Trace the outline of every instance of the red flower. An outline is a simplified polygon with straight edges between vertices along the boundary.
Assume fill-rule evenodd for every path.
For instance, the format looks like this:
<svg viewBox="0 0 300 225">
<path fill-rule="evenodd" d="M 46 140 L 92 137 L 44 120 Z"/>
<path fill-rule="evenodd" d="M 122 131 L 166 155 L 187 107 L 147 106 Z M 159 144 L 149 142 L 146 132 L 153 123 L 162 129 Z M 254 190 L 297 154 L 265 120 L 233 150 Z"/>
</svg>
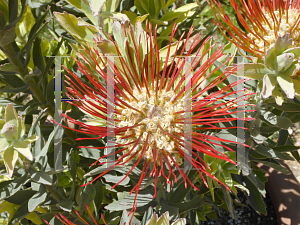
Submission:
<svg viewBox="0 0 300 225">
<path fill-rule="evenodd" d="M 288 32 L 293 40 L 294 47 L 300 47 L 300 0 L 287 1 L 281 0 L 265 0 L 259 1 L 251 0 L 247 1 L 240 0 L 241 7 L 236 0 L 230 0 L 231 4 L 236 11 L 240 24 L 245 28 L 246 33 L 234 24 L 223 9 L 221 3 L 214 0 L 208 0 L 216 17 L 217 23 L 216 23 L 220 30 L 227 39 L 246 51 L 261 58 L 265 55 L 266 50 L 274 44 L 278 36 L 282 36 Z M 227 29 L 217 17 L 217 13 L 228 26 L 230 30 Z M 225 29 L 231 38 L 230 40 L 224 33 Z"/>
<path fill-rule="evenodd" d="M 76 225 L 76 224 L 69 220 L 64 216 L 60 213 L 59 212 L 60 218 L 59 216 L 55 214 L 55 217 L 61 222 L 66 225 Z M 92 214 L 88 206 L 86 205 L 85 205 L 92 219 L 95 224 L 95 225 L 99 225 L 98 224 Z M 89 225 L 89 223 L 81 217 L 77 211 L 75 210 L 76 215 L 80 218 L 81 221 L 88 225 Z M 105 225 L 107 224 L 105 222 L 103 216 L 101 213 L 101 217 Z M 45 219 L 44 222 L 48 225 L 50 225 Z"/>
<path fill-rule="evenodd" d="M 205 52 L 201 51 L 206 39 L 196 53 L 188 70 L 183 67 L 201 40 L 197 40 L 200 34 L 194 40 L 188 48 L 187 43 L 194 28 L 191 28 L 181 50 L 179 49 L 183 34 L 179 40 L 173 57 L 171 52 L 172 42 L 177 27 L 174 25 L 165 59 L 160 59 L 158 47 L 153 42 L 157 43 L 157 35 L 156 28 L 153 37 L 151 23 L 141 35 L 135 35 L 130 25 L 127 29 L 123 23 L 125 39 L 125 46 L 119 46 L 111 40 L 119 57 L 114 66 L 109 58 L 100 54 L 96 46 L 86 49 L 86 54 L 93 60 L 90 60 L 82 54 L 88 64 L 92 67 L 93 71 L 89 70 L 83 63 L 77 61 L 80 71 L 87 77 L 94 87 L 92 88 L 84 83 L 73 73 L 68 71 L 79 85 L 67 77 L 68 90 L 72 99 L 86 99 L 81 101 L 70 102 L 88 115 L 88 122 L 81 122 L 64 115 L 71 122 L 81 126 L 80 132 L 97 136 L 96 138 L 104 138 L 111 135 L 108 125 L 112 126 L 112 116 L 107 114 L 108 108 L 112 107 L 113 103 L 105 99 L 114 99 L 114 125 L 113 129 L 116 140 L 116 145 L 119 149 L 109 155 L 105 155 L 92 165 L 98 163 L 101 165 L 112 162 L 98 162 L 102 159 L 107 158 L 111 155 L 119 155 L 111 166 L 104 172 L 95 178 L 91 183 L 111 170 L 113 166 L 124 165 L 134 160 L 134 164 L 125 177 L 139 164 L 143 164 L 143 171 L 138 183 L 131 192 L 136 191 L 135 200 L 141 184 L 149 170 L 151 176 L 155 177 L 155 196 L 156 192 L 157 178 L 162 175 L 170 184 L 170 177 L 174 176 L 176 183 L 177 179 L 174 172 L 177 168 L 184 180 L 185 184 L 190 183 L 193 188 L 197 189 L 184 173 L 180 167 L 184 158 L 198 171 L 206 185 L 207 185 L 202 173 L 225 185 L 209 172 L 209 167 L 197 153 L 203 153 L 237 164 L 226 155 L 209 146 L 215 141 L 237 143 L 232 141 L 219 138 L 213 135 L 214 130 L 223 129 L 216 125 L 223 122 L 236 121 L 236 118 L 224 116 L 236 113 L 237 103 L 250 97 L 245 96 L 235 99 L 235 94 L 244 90 L 230 91 L 233 87 L 245 81 L 240 80 L 210 94 L 205 94 L 210 90 L 225 80 L 227 76 L 233 73 L 234 69 L 219 76 L 201 90 L 200 86 L 207 77 L 211 75 L 207 71 L 217 59 L 223 55 L 220 47 L 205 61 L 200 62 L 213 45 Z M 191 90 L 185 90 L 185 82 L 192 69 L 193 73 L 191 79 Z M 113 69 L 114 76 L 104 62 L 107 61 Z M 190 104 L 191 117 L 185 117 L 186 113 Z M 164 162 L 166 162 L 169 174 L 164 173 Z M 106 89 L 114 84 L 114 92 Z M 224 97 L 234 97 L 229 101 L 225 101 Z M 246 120 L 251 118 L 238 118 L 238 120 Z M 92 148 L 104 149 L 108 147 L 96 147 Z M 190 126 L 191 130 L 186 130 L 186 126 Z M 225 146 L 221 146 L 231 151 L 233 150 Z M 100 79 L 104 80 L 105 84 L 101 83 Z M 133 211 L 136 206 L 134 201 Z M 186 48 L 187 54 L 183 54 Z M 104 41 L 97 40 L 102 44 Z M 104 67 L 100 65 L 100 60 Z M 229 127 L 225 129 L 237 128 Z"/>
</svg>

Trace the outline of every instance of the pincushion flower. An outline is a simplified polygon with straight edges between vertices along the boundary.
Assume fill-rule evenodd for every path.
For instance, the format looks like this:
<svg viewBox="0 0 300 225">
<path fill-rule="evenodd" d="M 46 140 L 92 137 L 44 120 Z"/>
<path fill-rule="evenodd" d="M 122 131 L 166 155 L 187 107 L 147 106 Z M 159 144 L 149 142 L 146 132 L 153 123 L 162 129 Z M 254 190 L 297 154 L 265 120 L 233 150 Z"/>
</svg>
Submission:
<svg viewBox="0 0 300 225">
<path fill-rule="evenodd" d="M 219 27 L 221 31 L 227 39 L 233 42 L 242 49 L 262 59 L 267 50 L 275 44 L 277 38 L 288 33 L 293 40 L 293 47 L 300 47 L 300 1 L 298 0 L 289 1 L 279 0 L 265 0 L 259 1 L 255 0 L 243 1 L 240 0 L 240 6 L 236 0 L 230 0 L 231 4 L 236 11 L 240 24 L 245 28 L 246 32 L 237 27 L 226 14 L 222 7 L 221 3 L 214 0 L 208 0 L 216 17 L 217 22 L 216 23 Z M 223 22 L 230 26 L 228 30 L 222 23 Z M 231 38 L 226 37 L 224 30 L 228 33 Z M 217 14 L 221 17 L 222 22 L 217 18 Z"/>
<path fill-rule="evenodd" d="M 206 40 L 198 50 L 194 49 L 201 43 L 197 36 L 188 48 L 187 43 L 194 28 L 191 28 L 184 42 L 182 34 L 178 42 L 172 42 L 177 26 L 174 26 L 170 39 L 169 45 L 162 51 L 158 50 L 156 30 L 149 24 L 144 31 L 140 22 L 133 26 L 127 23 L 114 22 L 113 26 L 115 40 L 97 40 L 97 46 L 87 48 L 81 56 L 86 62 L 77 61 L 78 69 L 86 76 L 93 86 L 89 86 L 82 81 L 72 72 L 67 70 L 71 77 L 66 76 L 66 81 L 70 103 L 76 106 L 87 115 L 84 121 L 75 120 L 64 114 L 69 121 L 82 127 L 77 131 L 101 138 L 115 136 L 117 150 L 100 158 L 94 165 L 114 164 L 107 168 L 105 172 L 96 177 L 92 182 L 109 172 L 115 166 L 127 165 L 131 163 L 132 167 L 123 179 L 112 187 L 113 188 L 124 180 L 138 164 L 143 165 L 141 176 L 138 182 L 131 192 L 136 191 L 135 199 L 148 171 L 149 177 L 155 177 L 155 198 L 156 193 L 157 177 L 163 177 L 170 184 L 171 175 L 178 182 L 174 170 L 178 170 L 184 181 L 185 185 L 190 184 L 197 189 L 180 167 L 184 160 L 190 163 L 199 173 L 207 186 L 203 174 L 225 185 L 209 172 L 209 167 L 198 153 L 202 153 L 237 164 L 225 154 L 217 151 L 210 145 L 217 141 L 228 143 L 237 143 L 235 142 L 220 138 L 213 134 L 221 128 L 218 124 L 238 120 L 247 120 L 251 118 L 236 118 L 229 116 L 237 112 L 237 103 L 248 98 L 250 94 L 235 98 L 235 94 L 245 90 L 232 91 L 233 87 L 245 80 L 240 80 L 209 94 L 207 92 L 222 82 L 237 69 L 235 68 L 219 76 L 203 88 L 198 88 L 211 73 L 206 73 L 214 62 L 223 55 L 221 47 L 205 61 L 201 61 L 212 46 L 206 51 L 201 51 Z M 108 49 L 117 55 L 113 64 L 111 57 L 106 56 Z M 100 160 L 108 158 L 113 155 L 117 156 L 113 162 Z M 190 88 L 186 90 L 189 73 L 191 77 Z M 108 145 L 104 147 L 91 147 L 98 149 L 112 148 Z M 189 59 L 192 59 L 189 67 L 185 69 Z M 224 97 L 233 97 L 230 101 L 225 101 Z M 229 147 L 219 144 L 226 149 L 232 151 Z M 114 110 L 112 114 L 109 110 L 112 106 Z M 164 169 L 170 170 L 166 175 Z M 165 57 L 160 56 L 164 51 Z M 191 57 L 194 50 L 197 52 Z M 190 117 L 185 113 L 190 112 Z M 110 126 L 114 126 L 111 131 Z M 190 130 L 185 128 L 190 126 Z M 225 129 L 237 128 L 229 127 Z"/>
</svg>

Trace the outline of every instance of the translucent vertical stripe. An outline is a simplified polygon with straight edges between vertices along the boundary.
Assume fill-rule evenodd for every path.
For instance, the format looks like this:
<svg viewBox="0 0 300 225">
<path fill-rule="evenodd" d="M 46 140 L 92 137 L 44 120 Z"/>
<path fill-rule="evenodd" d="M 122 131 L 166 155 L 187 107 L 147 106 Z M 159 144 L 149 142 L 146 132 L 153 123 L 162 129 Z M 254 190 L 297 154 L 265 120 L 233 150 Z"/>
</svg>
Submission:
<svg viewBox="0 0 300 225">
<path fill-rule="evenodd" d="M 243 175 L 247 175 L 249 172 L 246 165 L 245 147 L 241 144 L 237 144 L 237 164 L 241 167 Z M 237 142 L 240 143 L 244 144 L 245 140 L 244 125 L 244 120 L 237 120 L 236 125 L 237 123 Z M 245 58 L 242 56 L 238 56 L 237 59 L 237 67 L 242 68 L 237 70 L 237 81 L 241 79 L 244 79 L 244 68 L 243 70 L 244 62 Z M 237 108 L 237 118 L 244 118 L 245 116 L 244 110 L 241 110 L 241 106 L 245 104 L 244 100 L 241 101 L 236 104 L 240 107 Z M 236 90 L 243 90 L 244 88 L 244 83 L 241 83 L 236 86 Z M 236 98 L 243 96 L 246 93 L 243 91 L 241 91 L 236 94 Z"/>
<path fill-rule="evenodd" d="M 54 128 L 58 126 L 59 126 L 57 131 L 54 135 L 54 166 L 55 170 L 63 168 L 62 167 L 62 141 L 63 127 L 58 124 L 61 123 L 62 118 L 61 99 L 61 89 L 62 85 L 61 72 L 61 57 L 59 56 L 55 56 L 55 61 L 54 59 L 55 65 L 55 71 L 54 69 L 55 75 L 55 114 L 54 119 L 58 123 L 54 125 Z"/>
<path fill-rule="evenodd" d="M 191 104 L 191 79 L 193 75 L 192 70 L 191 61 L 192 63 L 192 58 L 188 57 L 184 65 L 185 77 L 185 92 L 184 101 L 185 99 L 184 106 L 184 112 L 185 110 L 184 117 L 184 145 L 185 149 L 184 154 L 184 169 L 185 171 L 192 167 L 191 163 L 188 159 L 187 161 L 187 155 L 192 156 L 192 145 L 190 139 L 191 141 L 192 135 L 192 128 L 191 117 L 192 119 L 191 109 L 192 105 Z"/>
<path fill-rule="evenodd" d="M 115 83 L 114 80 L 114 56 L 110 55 L 107 55 L 107 107 L 107 146 L 106 153 L 107 155 L 111 154 L 111 155 L 107 157 L 107 167 L 114 165 L 115 157 L 115 153 L 114 155 L 115 149 L 115 139 L 114 126 L 115 128 L 114 119 L 114 110 L 115 106 L 114 103 L 115 99 L 114 88 Z"/>
</svg>

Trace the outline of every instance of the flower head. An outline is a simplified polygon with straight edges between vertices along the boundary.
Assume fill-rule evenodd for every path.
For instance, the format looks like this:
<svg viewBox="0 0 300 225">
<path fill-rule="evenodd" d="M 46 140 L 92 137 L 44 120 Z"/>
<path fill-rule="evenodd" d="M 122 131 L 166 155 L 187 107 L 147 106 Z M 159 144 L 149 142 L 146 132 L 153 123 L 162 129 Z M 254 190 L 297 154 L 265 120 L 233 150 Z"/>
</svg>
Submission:
<svg viewBox="0 0 300 225">
<path fill-rule="evenodd" d="M 217 13 L 228 26 L 230 30 L 226 29 L 219 19 L 217 24 L 224 35 L 226 34 L 221 30 L 226 30 L 232 39 L 227 39 L 233 42 L 239 47 L 252 54 L 260 58 L 264 56 L 267 50 L 275 44 L 277 38 L 286 34 L 290 34 L 290 36 L 293 40 L 293 47 L 300 47 L 300 1 L 298 0 L 291 1 L 277 0 L 266 0 L 258 1 L 254 0 L 244 1 L 240 0 L 241 7 L 236 0 L 230 0 L 231 3 L 237 14 L 240 24 L 245 28 L 246 32 L 237 27 L 226 14 L 221 5 L 221 3 L 214 0 L 209 0 L 210 4 L 217 18 Z"/>
<path fill-rule="evenodd" d="M 216 137 L 213 132 L 222 128 L 218 124 L 239 120 L 246 120 L 250 118 L 236 118 L 229 116 L 237 112 L 238 102 L 249 98 L 244 94 L 239 98 L 235 98 L 235 94 L 244 90 L 232 91 L 232 88 L 245 80 L 237 81 L 213 92 L 208 93 L 237 69 L 233 69 L 220 75 L 204 87 L 199 88 L 206 78 L 212 74 L 208 70 L 217 59 L 224 55 L 220 47 L 206 60 L 201 61 L 213 45 L 206 52 L 202 51 L 203 44 L 198 50 L 200 41 L 197 36 L 189 47 L 186 45 L 194 28 L 191 28 L 184 43 L 182 34 L 178 42 L 172 42 L 177 27 L 174 25 L 169 44 L 163 51 L 158 50 L 156 29 L 153 30 L 150 23 L 143 31 L 140 21 L 134 27 L 126 23 L 116 23 L 112 26 L 119 32 L 115 32 L 115 40 L 98 40 L 97 46 L 89 47 L 82 56 L 92 70 L 87 67 L 83 62 L 77 61 L 80 70 L 89 80 L 93 84 L 93 88 L 83 82 L 73 73 L 68 71 L 78 84 L 71 79 L 67 77 L 69 95 L 71 99 L 81 101 L 69 101 L 87 115 L 86 122 L 75 120 L 65 115 L 71 122 L 81 126 L 80 132 L 95 135 L 100 138 L 115 136 L 118 150 L 110 154 L 106 154 L 97 161 L 101 165 L 113 162 L 100 161 L 113 155 L 117 155 L 113 165 L 93 180 L 92 182 L 107 173 L 115 166 L 126 165 L 131 163 L 132 167 L 122 181 L 113 186 L 113 188 L 124 180 L 138 164 L 144 165 L 138 184 L 132 189 L 131 193 L 135 190 L 137 195 L 141 185 L 147 174 L 155 178 L 155 192 L 156 194 L 157 177 L 164 177 L 169 184 L 172 175 L 177 183 L 177 179 L 174 170 L 178 170 L 184 180 L 185 184 L 189 183 L 197 189 L 184 173 L 180 166 L 185 160 L 197 170 L 205 182 L 204 174 L 222 183 L 209 172 L 209 167 L 198 153 L 202 153 L 234 163 L 226 154 L 219 152 L 212 147 L 215 141 L 237 143 L 228 140 Z M 117 56 L 113 64 L 111 57 L 106 55 L 108 45 Z M 92 147 L 97 149 L 111 148 L 109 143 L 104 147 Z M 228 147 L 220 144 L 223 148 L 234 151 Z M 226 102 L 225 97 L 234 97 Z M 168 169 L 170 174 L 165 174 L 164 169 Z M 194 49 L 196 53 L 192 56 Z M 184 65 L 189 65 L 187 69 Z"/>
</svg>

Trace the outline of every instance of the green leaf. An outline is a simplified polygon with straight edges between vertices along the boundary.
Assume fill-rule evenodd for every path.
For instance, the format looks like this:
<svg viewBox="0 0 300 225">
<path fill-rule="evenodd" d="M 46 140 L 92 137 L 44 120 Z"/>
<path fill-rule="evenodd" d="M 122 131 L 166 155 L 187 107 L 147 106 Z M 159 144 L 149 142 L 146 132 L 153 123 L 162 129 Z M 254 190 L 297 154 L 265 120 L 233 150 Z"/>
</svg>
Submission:
<svg viewBox="0 0 300 225">
<path fill-rule="evenodd" d="M 103 176 L 105 178 L 106 182 L 110 182 L 115 183 L 115 184 L 119 182 L 124 178 L 125 178 L 122 182 L 117 185 L 119 185 L 123 186 L 127 185 L 130 181 L 130 178 L 129 177 L 125 175 L 120 176 L 116 176 L 109 174 L 107 174 Z"/>
<path fill-rule="evenodd" d="M 174 10 L 167 13 L 163 16 L 160 19 L 160 20 L 165 21 L 169 21 L 181 16 L 182 15 L 195 8 L 199 6 L 198 5 L 197 3 L 190 3 L 185 5 L 184 5 Z"/>
<path fill-rule="evenodd" d="M 8 122 L 12 120 L 16 120 L 18 118 L 17 113 L 15 109 L 13 104 L 11 103 L 7 105 L 5 111 L 5 122 Z"/>
<path fill-rule="evenodd" d="M 28 209 L 28 201 L 25 202 L 18 208 L 9 222 L 8 225 L 15 225 L 15 224 L 23 219 L 30 213 Z"/>
<path fill-rule="evenodd" d="M 169 212 L 168 211 L 164 213 L 163 213 L 159 218 L 157 222 L 157 225 L 162 225 L 169 224 Z"/>
<path fill-rule="evenodd" d="M 251 161 L 260 162 L 265 165 L 273 168 L 278 171 L 282 172 L 284 174 L 289 175 L 290 173 L 290 171 L 285 167 L 280 165 L 280 164 L 273 160 L 269 161 L 263 160 L 253 160 Z"/>
<path fill-rule="evenodd" d="M 263 116 L 266 121 L 273 125 L 277 125 L 277 115 L 276 115 L 269 111 L 265 111 L 267 112 L 264 112 Z"/>
<path fill-rule="evenodd" d="M 265 198 L 266 191 L 264 185 L 258 178 L 256 174 L 252 171 L 251 172 L 247 177 L 257 188 L 259 190 L 260 194 L 264 196 Z"/>
<path fill-rule="evenodd" d="M 300 54 L 300 47 L 293 47 L 295 48 L 290 48 L 284 51 L 283 53 L 290 53 L 294 54 L 295 58 L 297 58 Z"/>
<path fill-rule="evenodd" d="M 135 0 L 134 3 L 134 4 L 136 7 L 138 11 L 141 15 L 144 15 L 148 13 L 148 12 L 147 8 L 143 8 L 145 7 L 142 1 L 140 0 Z"/>
<path fill-rule="evenodd" d="M 166 4 L 166 6 L 167 8 L 173 4 L 176 0 L 168 0 Z"/>
<path fill-rule="evenodd" d="M 275 103 L 270 103 L 270 106 L 272 106 L 282 111 L 287 112 L 300 112 L 300 104 L 294 103 L 284 103 L 281 105 L 273 104 Z"/>
<path fill-rule="evenodd" d="M 190 201 L 185 201 L 187 202 L 177 204 L 171 203 L 169 203 L 170 205 L 175 207 L 179 209 L 179 213 L 181 214 L 190 210 L 196 209 L 200 207 L 200 206 L 204 204 L 204 202 L 201 196 L 197 195 L 198 196 L 194 196 Z"/>
<path fill-rule="evenodd" d="M 32 153 L 31 152 L 29 148 L 28 149 L 28 144 L 23 141 L 19 140 L 17 140 L 13 142 L 13 148 L 23 155 L 24 156 L 29 160 L 32 161 L 33 159 Z"/>
<path fill-rule="evenodd" d="M 55 133 L 61 128 L 58 126 L 56 126 L 54 130 L 53 130 L 49 136 L 46 144 L 43 148 L 35 158 L 35 162 L 39 162 L 39 161 L 44 159 L 45 158 L 48 151 L 50 147 L 53 143 Z M 48 162 L 44 161 L 43 165 L 44 167 L 46 163 Z"/>
<path fill-rule="evenodd" d="M 78 20 L 74 15 L 66 13 L 67 12 L 62 13 L 54 12 L 54 14 L 57 20 L 61 26 L 77 40 L 82 43 L 89 42 L 94 43 L 95 41 L 94 42 L 95 35 L 97 32 L 96 28 L 95 28 L 90 25 L 91 26 L 83 25 L 79 26 L 78 24 Z"/>
<path fill-rule="evenodd" d="M 275 147 L 271 148 L 276 152 L 280 152 L 281 153 L 286 152 L 290 152 L 298 150 L 299 148 L 298 146 L 288 145 L 284 145 Z"/>
<path fill-rule="evenodd" d="M 132 194 L 118 201 L 113 202 L 106 206 L 105 205 L 105 209 L 112 210 L 117 210 L 132 209 L 133 204 L 135 196 L 135 194 Z M 145 206 L 153 200 L 153 196 L 150 194 L 138 194 L 137 197 L 136 201 L 137 207 Z"/>
<path fill-rule="evenodd" d="M 86 14 L 87 17 L 91 20 L 94 25 L 98 25 L 97 18 L 94 14 L 93 16 L 93 8 L 92 8 L 87 0 L 65 0 L 75 7 Z M 100 5 L 104 3 L 103 0 L 98 0 L 98 1 Z M 95 1 L 93 1 L 93 5 L 95 8 Z M 96 8 L 94 9 L 99 10 L 99 6 Z"/>
<path fill-rule="evenodd" d="M 229 191 L 222 185 L 221 186 L 222 192 L 223 192 L 226 204 L 228 209 L 230 213 L 232 218 L 235 219 L 236 219 L 235 209 L 234 208 L 232 198 L 230 195 Z"/>
<path fill-rule="evenodd" d="M 168 213 L 168 218 L 170 214 L 170 219 L 173 220 L 177 218 L 178 218 L 179 212 L 179 208 L 176 207 L 171 205 L 163 198 L 161 198 L 160 201 L 161 209 L 161 213 Z"/>
<path fill-rule="evenodd" d="M 8 141 L 4 138 L 0 138 L 0 152 L 5 151 L 10 145 Z"/>
<path fill-rule="evenodd" d="M 282 116 L 277 116 L 271 112 L 268 111 L 263 114 L 264 119 L 271 124 L 278 127 L 283 129 L 287 129 L 292 126 L 292 122 L 289 118 Z"/>
<path fill-rule="evenodd" d="M 18 9 L 19 3 L 18 5 L 18 0 L 12 0 L 8 1 L 9 19 L 9 23 L 13 22 L 18 16 Z"/>
<path fill-rule="evenodd" d="M 9 202 L 17 205 L 21 205 L 26 201 L 28 200 L 38 192 L 31 190 L 21 190 L 17 192 L 13 195 L 5 199 L 5 200 Z"/>
<path fill-rule="evenodd" d="M 2 25 L 4 26 L 0 29 L 3 29 L 6 24 L 6 20 L 7 21 L 9 20 L 9 16 L 8 5 L 6 1 L 4 0 L 0 0 L 0 13 L 3 14 L 3 15 L 5 19 L 5 24 Z"/>
<path fill-rule="evenodd" d="M 250 181 L 248 177 L 244 177 L 245 185 L 246 183 L 246 187 L 250 192 L 250 196 L 246 195 L 249 200 L 251 205 L 256 212 L 258 213 L 262 213 L 265 215 L 267 214 L 266 207 L 266 205 L 265 205 L 261 195 L 256 186 Z"/>
<path fill-rule="evenodd" d="M 73 182 L 71 193 L 70 193 L 69 198 L 70 202 L 74 197 L 75 195 L 75 191 L 76 175 L 76 162 L 74 154 L 74 151 L 71 151 L 69 154 L 68 162 L 68 166 Z"/>
<path fill-rule="evenodd" d="M 122 24 L 120 22 L 116 21 L 114 21 L 111 25 L 113 34 L 114 34 L 115 41 L 119 49 L 122 56 L 125 56 L 126 54 L 125 50 L 126 48 L 126 42 L 127 38 Z M 113 48 L 115 48 L 114 46 Z"/>
<path fill-rule="evenodd" d="M 177 44 L 179 49 L 182 44 L 182 42 L 179 42 L 179 44 L 176 40 L 176 42 L 172 43 L 170 49 L 169 57 L 173 55 L 174 55 L 174 54 L 176 50 Z M 166 59 L 169 48 L 169 45 L 167 46 L 166 46 L 160 49 L 159 52 L 159 56 L 164 59 L 165 57 Z"/>
<path fill-rule="evenodd" d="M 31 197 L 28 202 L 28 208 L 29 212 L 33 212 L 36 208 L 36 207 L 40 205 L 46 200 L 47 194 L 46 186 L 44 185 L 40 185 L 39 190 L 36 194 Z"/>
<path fill-rule="evenodd" d="M 288 69 L 292 64 L 294 60 L 294 54 L 292 53 L 284 53 L 284 54 L 277 56 L 277 71 L 284 71 Z"/>
<path fill-rule="evenodd" d="M 4 151 L 3 158 L 7 173 L 8 173 L 9 177 L 12 177 L 14 169 L 15 164 L 18 158 L 18 154 L 17 151 L 16 151 L 11 147 L 10 147 Z"/>
<path fill-rule="evenodd" d="M 284 51 L 292 46 L 292 42 L 293 42 L 292 38 L 290 38 L 290 36 L 287 32 L 287 34 L 282 35 L 284 36 L 280 36 L 276 39 L 275 46 L 275 54 L 278 55 L 282 53 Z"/>
<path fill-rule="evenodd" d="M 85 186 L 81 194 L 80 210 L 80 214 L 82 214 L 86 208 L 86 204 L 88 207 L 94 199 L 96 195 L 96 191 L 94 185 L 92 184 L 88 184 L 90 185 Z"/>
<path fill-rule="evenodd" d="M 130 220 L 131 222 L 131 224 L 138 225 L 140 225 L 141 224 L 139 220 L 134 216 L 132 218 L 132 215 L 128 216 L 128 214 L 129 214 L 127 210 L 123 210 L 122 216 L 120 220 L 120 223 L 118 223 L 123 225 L 124 223 L 125 225 L 130 224 Z"/>
<path fill-rule="evenodd" d="M 9 44 L 15 40 L 16 38 L 16 36 L 15 27 L 13 27 L 11 28 L 5 32 L 0 41 L 0 46 L 5 46 Z"/>
<path fill-rule="evenodd" d="M 18 67 L 15 65 L 10 63 L 6 63 L 1 65 L 0 66 L 0 71 L 10 72 L 17 73 L 19 72 Z"/>
<path fill-rule="evenodd" d="M 95 184 L 96 195 L 94 200 L 95 204 L 95 207 L 96 205 L 97 209 L 100 209 L 101 207 L 102 202 L 104 193 L 103 191 L 103 187 L 102 182 L 98 181 Z"/>
<path fill-rule="evenodd" d="M 154 213 L 153 213 L 151 218 L 150 219 L 147 223 L 146 225 L 156 225 L 157 221 L 157 219 L 158 219 L 156 214 Z"/>
<path fill-rule="evenodd" d="M 296 95 L 299 96 L 300 96 L 300 81 L 293 79 L 294 86 L 295 92 Z"/>
<path fill-rule="evenodd" d="M 240 70 L 244 69 L 244 73 L 241 73 L 240 77 L 244 77 L 252 79 L 263 79 L 266 74 L 274 74 L 272 73 L 274 72 L 269 69 L 263 64 L 258 63 L 256 64 L 248 63 L 244 63 L 246 64 L 238 65 L 237 69 Z M 234 67 L 227 67 L 226 70 L 232 69 Z M 237 72 L 235 75 L 238 76 Z"/>
<path fill-rule="evenodd" d="M 33 54 L 32 56 L 34 64 L 39 70 L 43 72 L 45 69 L 45 64 L 43 56 L 41 50 L 41 42 L 39 38 L 37 37 L 34 42 L 33 47 Z"/>
<path fill-rule="evenodd" d="M 148 212 L 145 212 L 142 220 L 141 225 L 146 225 L 147 220 L 148 221 L 154 216 L 152 207 L 148 207 L 150 208 L 146 211 Z M 156 223 L 156 220 L 155 221 Z"/>
<path fill-rule="evenodd" d="M 274 69 L 275 70 L 277 66 L 277 60 L 275 52 L 275 47 L 271 47 L 273 48 L 269 48 L 266 52 L 264 59 L 264 61 L 265 65 L 270 67 Z"/>
<path fill-rule="evenodd" d="M 36 128 L 36 126 L 37 126 L 40 119 L 47 109 L 45 109 L 40 112 L 39 113 L 35 120 L 33 124 L 30 128 L 29 133 L 28 131 L 28 136 L 32 136 Z"/>
<path fill-rule="evenodd" d="M 181 218 L 179 219 L 178 219 L 173 223 L 170 225 L 186 225 L 186 219 L 185 218 Z"/>
<path fill-rule="evenodd" d="M 24 93 L 28 92 L 25 90 L 29 90 L 29 86 L 30 87 L 28 84 L 21 87 L 17 88 L 10 88 L 0 89 L 0 91 L 4 93 L 4 92 L 9 93 L 15 93 L 26 92 Z"/>
<path fill-rule="evenodd" d="M 271 96 L 272 94 L 273 89 L 275 88 L 276 82 L 276 76 L 273 74 L 266 74 L 265 76 L 264 74 L 263 81 L 262 95 L 264 99 L 265 97 L 265 99 Z"/>
<path fill-rule="evenodd" d="M 113 170 L 117 171 L 123 174 L 127 174 L 131 168 L 129 167 L 131 166 L 114 166 L 110 169 L 110 168 L 106 166 L 108 165 L 105 165 L 97 167 L 84 175 L 84 177 L 87 177 L 95 175 L 103 172 L 107 170 Z M 136 167 L 131 171 L 130 176 L 134 176 L 139 179 L 141 174 L 141 170 L 140 170 Z"/>
<path fill-rule="evenodd" d="M 45 69 L 42 74 L 40 79 L 42 83 L 42 86 L 44 91 L 44 95 L 47 96 L 47 92 L 48 76 L 48 72 L 53 64 L 53 63 L 55 59 L 55 57 L 50 57 L 50 59 L 48 59 L 48 61 L 46 65 Z M 57 45 L 52 54 L 53 56 L 57 55 L 62 44 L 64 39 L 62 37 L 60 41 Z"/>
<path fill-rule="evenodd" d="M 284 98 L 281 93 L 279 89 L 276 87 L 273 91 L 272 93 L 275 99 L 277 105 L 281 106 L 284 101 Z"/>
<path fill-rule="evenodd" d="M 41 24 L 45 21 L 44 20 L 48 14 L 49 10 L 50 12 L 50 7 L 48 7 L 48 8 L 44 14 L 38 18 L 38 19 L 31 29 L 29 34 L 28 36 L 28 40 L 24 46 L 21 51 L 22 52 L 26 50 L 26 55 L 27 61 L 26 59 L 25 66 L 29 63 L 29 62 L 31 51 L 31 47 L 32 43 L 36 38 L 38 35 L 48 23 L 49 21 L 44 23 L 43 25 Z"/>
<path fill-rule="evenodd" d="M 72 201 L 63 201 L 59 203 L 59 207 L 63 210 L 69 212 L 73 211 L 72 210 L 72 206 L 74 205 L 74 202 Z"/>
<path fill-rule="evenodd" d="M 18 191 L 27 180 L 28 176 L 28 174 L 26 171 L 25 174 L 24 174 L 18 179 L 8 181 L 4 181 L 0 183 L 0 200 L 2 200 L 12 195 Z"/>
<path fill-rule="evenodd" d="M 267 156 L 267 158 L 285 159 L 287 158 L 287 157 L 279 152 L 277 152 L 272 149 L 268 147 L 266 147 L 262 145 L 257 145 L 255 148 L 258 153 L 263 155 L 266 156 Z"/>
<path fill-rule="evenodd" d="M 277 75 L 277 80 L 280 86 L 287 96 L 288 98 L 293 99 L 295 95 L 294 84 L 292 80 L 289 76 L 284 75 L 283 77 L 283 75 L 279 75 L 278 77 Z"/>
<path fill-rule="evenodd" d="M 101 50 L 101 53 L 105 55 L 105 54 L 112 55 L 118 55 L 116 48 L 112 41 L 110 41 L 105 39 L 103 40 L 102 40 L 97 43 L 97 47 Z"/>
<path fill-rule="evenodd" d="M 24 140 L 25 143 L 28 144 L 29 144 L 39 139 L 39 137 L 34 134 Z"/>
<path fill-rule="evenodd" d="M 91 0 L 90 5 L 90 7 L 92 11 L 92 15 L 95 17 L 97 17 L 99 14 L 103 6 L 106 1 L 107 0 Z M 94 24 L 96 25 L 95 22 Z"/>
<path fill-rule="evenodd" d="M 98 159 L 101 157 L 100 151 L 95 151 L 95 149 L 89 148 L 80 148 L 78 154 L 83 157 L 97 160 Z"/>
<path fill-rule="evenodd" d="M 54 78 L 50 80 L 47 85 L 46 90 L 46 96 L 47 102 L 53 104 L 54 100 Z"/>
<path fill-rule="evenodd" d="M 277 119 L 277 126 L 283 129 L 287 129 L 290 128 L 293 124 L 291 120 L 286 117 L 282 116 L 278 116 Z"/>
<path fill-rule="evenodd" d="M 177 187 L 176 189 L 173 193 L 169 193 L 171 194 L 171 196 L 168 201 L 170 205 L 171 204 L 181 203 L 189 192 L 191 190 L 192 186 L 188 183 L 187 188 L 185 188 L 185 182 L 181 182 Z M 192 179 L 193 181 L 195 176 L 196 170 L 191 170 L 188 175 L 188 179 L 192 181 Z"/>
<path fill-rule="evenodd" d="M 52 185 L 53 180 L 52 179 L 49 175 L 44 172 L 40 171 L 37 171 L 37 172 L 33 174 L 31 178 L 32 178 L 32 180 L 38 183 L 46 185 Z"/>
</svg>

